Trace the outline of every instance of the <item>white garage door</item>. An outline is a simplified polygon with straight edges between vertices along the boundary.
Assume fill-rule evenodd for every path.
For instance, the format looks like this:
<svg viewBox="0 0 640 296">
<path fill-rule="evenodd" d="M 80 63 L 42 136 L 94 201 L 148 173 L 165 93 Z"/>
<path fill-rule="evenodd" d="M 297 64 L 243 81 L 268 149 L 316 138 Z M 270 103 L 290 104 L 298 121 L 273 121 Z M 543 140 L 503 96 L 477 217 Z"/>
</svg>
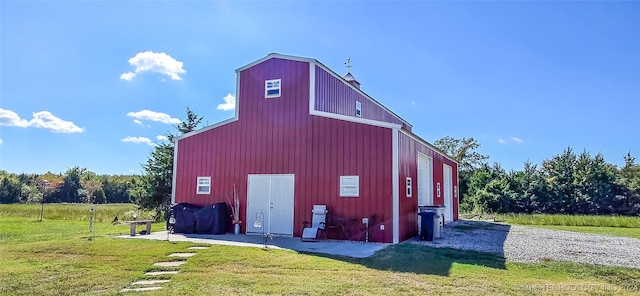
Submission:
<svg viewBox="0 0 640 296">
<path fill-rule="evenodd" d="M 422 154 L 418 154 L 418 206 L 423 206 L 434 205 L 433 196 L 433 172 L 432 159 Z"/>
<path fill-rule="evenodd" d="M 294 175 L 248 175 L 248 181 L 247 216 L 247 233 L 262 233 L 262 232 L 280 235 L 293 236 L 294 184 Z M 257 213 L 262 213 L 262 220 L 260 225 L 254 223 L 260 214 Z"/>
<path fill-rule="evenodd" d="M 443 169 L 444 179 L 443 183 L 444 191 L 445 218 L 445 222 L 453 221 L 453 196 L 452 173 L 452 169 L 450 165 L 443 164 Z"/>
</svg>

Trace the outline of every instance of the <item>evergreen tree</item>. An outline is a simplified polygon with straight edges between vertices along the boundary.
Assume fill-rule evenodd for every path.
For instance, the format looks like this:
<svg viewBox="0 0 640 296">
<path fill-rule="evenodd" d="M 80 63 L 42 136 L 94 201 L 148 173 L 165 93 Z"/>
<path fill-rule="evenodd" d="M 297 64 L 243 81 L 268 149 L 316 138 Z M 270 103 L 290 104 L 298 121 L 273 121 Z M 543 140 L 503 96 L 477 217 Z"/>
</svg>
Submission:
<svg viewBox="0 0 640 296">
<path fill-rule="evenodd" d="M 81 195 L 80 197 L 82 187 L 81 184 L 81 177 L 85 170 L 77 166 L 75 166 L 67 170 L 63 179 L 63 182 L 60 186 L 57 191 L 59 198 L 58 202 L 67 202 L 76 203 L 81 202 Z"/>
<path fill-rule="evenodd" d="M 162 213 L 167 211 L 171 201 L 173 172 L 174 142 L 175 135 L 169 133 L 166 135 L 169 141 L 157 143 L 155 147 L 150 153 L 150 155 L 146 163 L 142 165 L 143 169 L 143 174 L 130 190 L 129 193 L 136 204 L 142 208 L 155 211 L 155 220 L 162 218 Z M 196 129 L 202 121 L 202 117 L 197 116 L 193 111 L 187 108 L 186 113 L 186 120 L 176 125 L 175 128 L 182 134 L 188 133 Z"/>
<path fill-rule="evenodd" d="M 549 193 L 550 197 L 547 209 L 547 213 L 566 213 L 568 209 L 575 204 L 574 175 L 576 166 L 577 158 L 573 150 L 569 147 L 561 154 L 555 156 L 548 160 L 543 161 L 542 168 L 542 173 L 548 185 Z"/>
<path fill-rule="evenodd" d="M 617 191 L 618 197 L 621 201 L 620 209 L 617 211 L 629 214 L 640 212 L 640 164 L 635 164 L 635 159 L 630 152 L 624 157 L 625 165 L 619 170 L 616 183 L 619 184 Z"/>
<path fill-rule="evenodd" d="M 0 171 L 0 187 L 0 203 L 7 204 L 12 203 L 16 203 L 20 201 L 21 191 L 21 185 L 15 177 L 8 174 L 4 171 Z"/>
</svg>

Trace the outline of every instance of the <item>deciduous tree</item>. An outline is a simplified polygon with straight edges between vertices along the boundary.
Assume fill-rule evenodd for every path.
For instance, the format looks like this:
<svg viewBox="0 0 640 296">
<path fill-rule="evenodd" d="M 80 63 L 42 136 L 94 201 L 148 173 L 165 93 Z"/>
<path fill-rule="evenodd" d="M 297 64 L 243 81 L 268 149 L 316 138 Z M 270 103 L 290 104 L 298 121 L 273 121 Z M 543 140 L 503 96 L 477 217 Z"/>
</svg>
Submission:
<svg viewBox="0 0 640 296">
<path fill-rule="evenodd" d="M 469 194 L 469 186 L 474 170 L 478 169 L 485 165 L 489 157 L 476 151 L 482 145 L 473 138 L 465 138 L 459 139 L 447 136 L 434 142 L 434 146 L 457 161 L 459 165 L 458 169 L 459 185 L 459 194 L 460 206 L 464 209 L 471 209 L 474 207 L 473 202 L 467 203 L 466 199 Z"/>
<path fill-rule="evenodd" d="M 476 168 L 478 168 L 485 164 L 489 157 L 488 155 L 483 155 L 476 151 L 482 145 L 473 138 L 464 138 L 458 139 L 448 136 L 445 137 L 434 142 L 434 146 L 453 158 L 459 163 L 459 171 L 471 171 Z"/>
</svg>

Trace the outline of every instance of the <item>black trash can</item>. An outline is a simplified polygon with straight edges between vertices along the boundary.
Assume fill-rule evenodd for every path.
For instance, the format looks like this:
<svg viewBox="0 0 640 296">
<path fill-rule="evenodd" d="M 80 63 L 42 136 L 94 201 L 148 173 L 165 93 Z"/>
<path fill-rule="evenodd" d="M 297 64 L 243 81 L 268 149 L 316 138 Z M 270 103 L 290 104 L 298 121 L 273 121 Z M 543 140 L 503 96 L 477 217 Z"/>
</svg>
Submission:
<svg viewBox="0 0 640 296">
<path fill-rule="evenodd" d="M 419 235 L 420 236 L 420 240 L 433 241 L 434 235 L 434 218 L 436 214 L 437 213 L 431 212 L 421 212 L 417 214 L 420 215 L 421 219 L 421 231 Z"/>
</svg>

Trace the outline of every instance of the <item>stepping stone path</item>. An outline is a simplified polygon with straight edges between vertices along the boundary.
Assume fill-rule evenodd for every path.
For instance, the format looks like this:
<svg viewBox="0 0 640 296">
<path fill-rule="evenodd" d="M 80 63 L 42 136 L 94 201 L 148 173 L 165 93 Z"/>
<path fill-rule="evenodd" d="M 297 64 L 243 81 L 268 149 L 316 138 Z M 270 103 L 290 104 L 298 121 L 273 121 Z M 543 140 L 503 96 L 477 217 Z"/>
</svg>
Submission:
<svg viewBox="0 0 640 296">
<path fill-rule="evenodd" d="M 173 257 L 188 258 L 193 256 L 197 253 L 172 253 L 174 254 L 170 254 L 169 257 Z"/>
<path fill-rule="evenodd" d="M 141 280 L 131 283 L 132 288 L 124 288 L 119 292 L 134 292 L 153 291 L 162 289 L 162 286 L 153 286 L 160 284 L 170 282 L 170 279 L 156 280 L 150 279 L 148 280 Z M 160 267 L 175 267 L 177 268 L 187 261 L 171 261 L 169 262 L 158 262 L 153 264 L 153 266 Z M 146 276 L 150 276 L 173 275 L 178 273 L 177 269 L 172 271 L 154 271 L 145 273 Z M 195 253 L 174 253 L 167 256 L 170 257 L 174 257 L 183 258 L 187 259 L 197 254 Z M 196 246 L 194 247 L 189 247 L 188 250 L 201 250 L 208 249 L 208 247 L 202 247 Z"/>
<path fill-rule="evenodd" d="M 162 267 L 178 267 L 183 264 L 187 262 L 185 261 L 171 261 L 169 262 L 162 262 L 154 263 L 153 266 Z"/>
<path fill-rule="evenodd" d="M 161 287 L 142 287 L 140 288 L 126 288 L 121 290 L 120 292 L 133 292 L 150 291 L 159 290 L 163 288 Z"/>
<path fill-rule="evenodd" d="M 187 249 L 192 250 L 201 250 L 208 249 L 208 247 L 207 247 L 193 246 L 195 247 L 190 247 Z"/>
<path fill-rule="evenodd" d="M 170 282 L 170 280 L 142 280 L 134 282 L 130 285 L 152 285 L 159 284 L 163 283 Z"/>
<path fill-rule="evenodd" d="M 178 273 L 178 271 L 158 271 L 156 272 L 148 272 L 144 274 L 150 276 L 167 275 L 173 275 Z"/>
</svg>

